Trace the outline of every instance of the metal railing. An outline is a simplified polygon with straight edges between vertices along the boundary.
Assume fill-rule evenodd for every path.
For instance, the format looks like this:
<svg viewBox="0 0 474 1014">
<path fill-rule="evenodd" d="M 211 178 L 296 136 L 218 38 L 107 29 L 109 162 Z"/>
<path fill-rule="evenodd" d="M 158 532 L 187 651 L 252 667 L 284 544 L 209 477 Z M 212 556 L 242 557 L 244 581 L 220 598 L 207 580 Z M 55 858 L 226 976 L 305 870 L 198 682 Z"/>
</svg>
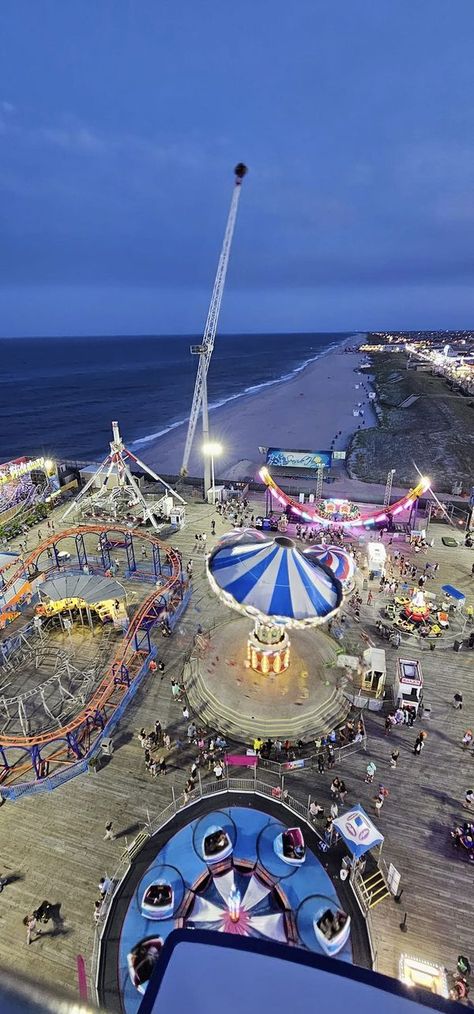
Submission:
<svg viewBox="0 0 474 1014">
<path fill-rule="evenodd" d="M 259 767 L 273 771 L 280 776 L 288 774 L 293 770 L 309 767 L 313 767 L 317 765 L 318 751 L 305 757 L 296 758 L 296 761 L 284 761 L 280 762 L 265 758 L 259 758 L 258 765 Z M 345 756 L 357 752 L 367 750 L 367 735 L 365 734 L 362 739 L 356 742 L 355 741 L 339 746 L 333 746 L 335 757 L 335 763 L 341 763 Z"/>
</svg>

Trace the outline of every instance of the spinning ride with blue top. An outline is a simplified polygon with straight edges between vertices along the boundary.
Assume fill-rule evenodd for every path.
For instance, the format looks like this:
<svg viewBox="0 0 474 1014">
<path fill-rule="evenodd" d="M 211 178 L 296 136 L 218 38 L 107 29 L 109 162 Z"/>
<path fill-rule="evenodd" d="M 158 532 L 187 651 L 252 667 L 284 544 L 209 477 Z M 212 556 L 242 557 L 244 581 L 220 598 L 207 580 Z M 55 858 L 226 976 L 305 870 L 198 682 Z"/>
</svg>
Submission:
<svg viewBox="0 0 474 1014">
<path fill-rule="evenodd" d="M 342 584 L 324 563 L 306 558 L 288 537 L 281 536 L 263 540 L 250 537 L 246 543 L 237 538 L 224 540 L 210 555 L 207 564 L 208 579 L 214 591 L 226 605 L 255 620 L 255 627 L 248 639 L 247 662 L 255 671 L 265 673 L 279 673 L 288 668 L 290 644 L 286 628 L 306 628 L 320 625 L 336 615 L 342 603 Z"/>
</svg>

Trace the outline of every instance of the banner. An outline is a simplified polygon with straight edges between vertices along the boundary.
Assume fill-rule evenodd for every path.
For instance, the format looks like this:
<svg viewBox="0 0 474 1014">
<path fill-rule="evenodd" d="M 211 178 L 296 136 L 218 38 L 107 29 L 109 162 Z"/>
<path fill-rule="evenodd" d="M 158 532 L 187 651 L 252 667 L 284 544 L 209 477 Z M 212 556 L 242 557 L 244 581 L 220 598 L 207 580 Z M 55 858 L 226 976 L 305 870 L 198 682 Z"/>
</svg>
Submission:
<svg viewBox="0 0 474 1014">
<path fill-rule="evenodd" d="M 282 467 L 316 469 L 321 465 L 327 468 L 331 467 L 332 455 L 330 451 L 287 450 L 280 448 L 270 447 L 267 451 L 266 461 L 267 465 L 277 467 Z"/>
<path fill-rule="evenodd" d="M 251 755 L 226 755 L 226 761 L 227 765 L 232 766 L 256 767 L 258 759 L 256 754 L 254 753 Z"/>
<path fill-rule="evenodd" d="M 305 758 L 297 759 L 291 761 L 286 762 L 282 765 L 284 770 L 292 770 L 306 767 L 305 766 Z"/>
</svg>

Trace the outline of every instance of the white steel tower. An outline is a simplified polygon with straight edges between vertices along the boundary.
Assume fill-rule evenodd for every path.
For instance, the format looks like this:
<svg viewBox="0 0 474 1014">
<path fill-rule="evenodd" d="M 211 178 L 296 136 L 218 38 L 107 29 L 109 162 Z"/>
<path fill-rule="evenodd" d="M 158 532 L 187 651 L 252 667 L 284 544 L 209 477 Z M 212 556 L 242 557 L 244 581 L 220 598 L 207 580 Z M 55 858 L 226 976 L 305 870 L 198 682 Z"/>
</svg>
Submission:
<svg viewBox="0 0 474 1014">
<path fill-rule="evenodd" d="M 181 470 L 181 474 L 185 476 L 187 471 L 199 413 L 202 407 L 203 445 L 209 443 L 209 427 L 207 389 L 207 374 L 213 350 L 228 264 L 242 181 L 247 171 L 247 167 L 242 162 L 235 167 L 235 179 L 230 208 L 205 327 L 201 345 L 191 345 L 191 353 L 199 356 L 194 392 Z M 204 486 L 206 495 L 211 484 L 210 463 L 209 456 L 204 457 Z"/>
<path fill-rule="evenodd" d="M 81 504 L 91 488 L 97 485 L 99 478 L 105 473 L 96 495 L 97 502 L 104 502 L 104 497 L 107 492 L 107 485 L 112 473 L 116 469 L 118 488 L 127 489 L 132 493 L 136 504 L 139 504 L 143 512 L 143 520 L 148 519 L 155 530 L 159 530 L 152 507 L 146 501 L 135 478 L 132 473 L 128 464 L 129 460 L 137 465 L 154 480 L 162 484 L 169 494 L 185 505 L 184 499 L 151 468 L 129 450 L 123 443 L 117 421 L 112 421 L 112 428 L 113 439 L 110 443 L 110 452 L 99 466 L 83 488 L 64 513 L 61 520 L 65 520 L 70 513 Z"/>
</svg>

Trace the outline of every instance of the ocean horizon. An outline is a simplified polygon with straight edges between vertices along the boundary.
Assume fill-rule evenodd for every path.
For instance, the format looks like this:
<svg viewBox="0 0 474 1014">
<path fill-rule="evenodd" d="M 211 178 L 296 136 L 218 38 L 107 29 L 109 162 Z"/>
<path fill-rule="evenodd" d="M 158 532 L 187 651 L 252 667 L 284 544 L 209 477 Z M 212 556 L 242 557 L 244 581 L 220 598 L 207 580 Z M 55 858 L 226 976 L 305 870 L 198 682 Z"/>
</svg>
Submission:
<svg viewBox="0 0 474 1014">
<path fill-rule="evenodd" d="M 50 457 L 83 460 L 103 458 L 108 449 L 111 419 L 118 419 L 124 441 L 132 448 L 140 449 L 187 421 L 191 407 L 197 363 L 188 346 L 202 340 L 200 335 L 160 336 L 136 336 L 1 338 L 2 372 L 0 380 L 0 461 L 24 454 L 43 454 Z M 289 380 L 309 364 L 360 333 L 351 332 L 224 335 L 217 338 L 208 377 L 208 396 L 211 410 L 247 395 L 257 396 L 260 390 Z"/>
</svg>

